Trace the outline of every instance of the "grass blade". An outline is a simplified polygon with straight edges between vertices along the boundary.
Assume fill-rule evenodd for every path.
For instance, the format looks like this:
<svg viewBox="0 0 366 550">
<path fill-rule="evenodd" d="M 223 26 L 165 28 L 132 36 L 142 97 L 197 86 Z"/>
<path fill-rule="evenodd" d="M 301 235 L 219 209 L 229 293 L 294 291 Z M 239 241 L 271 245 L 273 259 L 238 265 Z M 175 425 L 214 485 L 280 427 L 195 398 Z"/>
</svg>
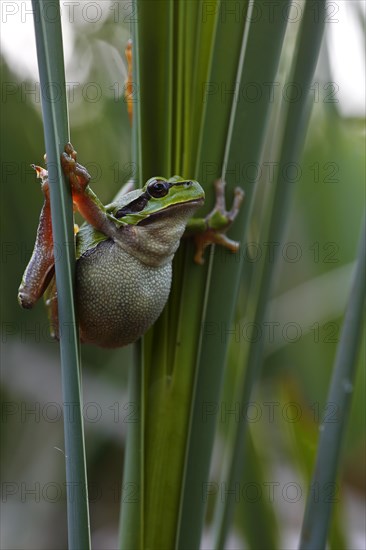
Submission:
<svg viewBox="0 0 366 550">
<path fill-rule="evenodd" d="M 89 520 L 82 411 L 80 400 L 80 376 L 78 330 L 75 318 L 73 295 L 73 287 L 75 264 L 72 199 L 69 186 L 64 179 L 60 163 L 60 155 L 69 139 L 60 11 L 58 0 L 33 0 L 34 18 L 38 61 L 42 94 L 42 107 L 49 178 L 54 246 L 57 251 L 55 265 L 58 295 L 58 309 L 60 332 L 60 342 L 63 400 L 65 405 L 64 416 L 67 498 L 68 536 L 70 549 L 90 548 Z"/>
<path fill-rule="evenodd" d="M 142 340 L 134 344 L 133 360 L 129 372 L 129 401 L 135 405 L 137 412 L 137 420 L 129 424 L 127 433 L 121 499 L 118 546 L 121 550 L 128 549 L 138 549 L 143 548 L 144 534 L 144 407 L 144 363 L 142 353 Z M 135 168 L 136 187 L 141 181 L 142 163 L 143 155 L 141 139 L 142 134 L 141 129 L 140 75 L 139 35 L 137 22 L 134 21 L 132 29 L 133 37 L 133 83 L 134 97 L 132 133 L 132 155 Z M 128 495 L 132 490 L 132 497 L 126 499 L 126 490 Z"/>
<path fill-rule="evenodd" d="M 283 236 L 287 211 L 291 196 L 291 186 L 284 180 L 282 167 L 298 159 L 306 130 L 308 118 L 307 97 L 316 65 L 323 33 L 324 17 L 314 18 L 313 7 L 310 2 L 305 7 L 298 43 L 297 54 L 294 59 L 291 81 L 297 83 L 302 91 L 302 97 L 300 101 L 289 104 L 281 149 L 278 175 L 269 230 L 270 241 L 281 242 Z M 263 344 L 263 339 L 253 340 L 250 347 L 246 371 L 241 392 L 241 400 L 244 404 L 249 402 L 252 389 L 258 378 L 262 364 Z M 244 443 L 246 436 L 246 419 L 242 418 L 238 424 L 234 446 L 231 450 L 231 456 L 227 484 L 229 488 L 241 480 L 241 475 L 244 459 Z M 276 259 L 272 262 L 266 256 L 264 265 L 260 292 L 253 327 L 262 326 L 271 289 Z M 233 511 L 233 501 L 229 499 L 224 503 L 217 502 L 216 517 L 218 528 L 215 547 L 220 549 L 224 547 Z M 324 15 L 325 0 L 318 0 L 319 10 Z"/>
<path fill-rule="evenodd" d="M 216 415 L 202 415 L 205 404 L 218 404 L 220 397 L 228 339 L 224 342 L 216 335 L 207 330 L 203 337 L 196 384 L 196 393 L 191 431 L 190 436 L 181 529 L 182 547 L 196 547 L 199 541 L 193 539 L 194 533 L 192 523 L 203 526 L 204 507 L 197 508 L 202 502 L 202 488 L 204 483 L 208 481 L 209 469 L 216 424 Z M 230 233 L 233 237 L 243 242 L 247 229 L 252 196 L 254 191 L 253 186 L 246 188 L 245 183 L 241 181 L 233 167 L 259 162 L 267 126 L 270 104 L 263 95 L 262 100 L 257 102 L 233 101 L 232 110 L 232 128 L 226 138 L 226 154 L 222 162 L 217 164 L 220 170 L 224 165 L 223 174 L 226 179 L 229 190 L 240 184 L 245 186 L 246 196 L 245 203 Z M 241 52 L 242 58 L 235 80 L 238 90 L 243 90 L 248 82 L 271 82 L 275 80 L 286 24 L 285 19 L 281 16 L 275 21 L 261 17 L 261 24 L 250 25 L 245 35 L 241 32 Z M 244 255 L 239 253 L 237 259 L 220 251 L 214 256 L 211 279 L 211 289 L 209 293 L 207 310 L 202 326 L 216 328 L 222 325 L 229 329 L 233 316 L 240 280 Z M 260 13 L 266 13 L 265 6 L 261 0 L 250 3 L 249 11 L 253 9 L 253 3 Z M 225 82 L 228 90 L 233 87 L 229 78 L 221 76 L 211 81 Z M 221 38 L 218 42 L 219 47 L 224 42 Z M 255 130 L 248 132 L 247 127 Z M 225 131 L 220 134 L 226 136 Z"/>
<path fill-rule="evenodd" d="M 361 336 L 365 299 L 366 243 L 366 219 L 365 220 L 361 232 L 356 270 L 337 351 L 327 402 L 337 405 L 337 421 L 331 422 L 323 421 L 320 427 L 320 438 L 314 471 L 311 483 L 311 488 L 318 487 L 321 491 L 327 487 L 334 487 L 337 477 L 337 473 L 347 421 L 350 409 L 352 395 L 356 372 L 356 362 Z M 323 549 L 326 545 L 332 507 L 332 498 L 315 498 L 311 489 L 307 501 L 301 536 L 300 549 L 305 550 L 316 548 Z"/>
<path fill-rule="evenodd" d="M 119 549 L 138 549 L 143 548 L 143 533 L 144 529 L 143 518 L 144 487 L 143 478 L 144 473 L 143 464 L 143 458 L 144 454 L 143 445 L 143 364 L 141 356 L 141 341 L 134 345 L 134 359 L 131 366 L 129 374 L 129 400 L 136 407 L 137 417 L 134 421 L 129 424 L 127 433 L 121 501 L 119 544 Z"/>
<path fill-rule="evenodd" d="M 212 33 L 210 61 L 210 72 L 201 76 L 206 94 L 196 164 L 196 177 L 201 183 L 206 184 L 209 205 L 213 180 L 221 176 L 227 142 L 227 136 L 232 109 L 233 97 L 230 93 L 230 101 L 222 101 L 222 95 L 218 92 L 219 84 L 225 84 L 228 90 L 232 90 L 236 84 L 240 54 L 242 47 L 245 18 L 231 18 L 223 22 L 222 15 L 226 8 L 225 3 L 218 3 L 214 11 L 216 15 L 216 23 Z M 213 361 L 202 358 L 201 345 L 205 345 L 204 332 L 205 323 L 207 319 L 204 307 L 200 321 L 200 338 L 196 353 L 196 370 L 187 447 L 177 543 L 178 548 L 194 548 L 199 547 L 206 507 L 202 494 L 202 489 L 208 477 L 214 436 L 214 422 L 203 421 L 202 416 L 203 406 L 213 401 L 217 402 L 218 393 L 216 389 L 221 387 L 222 375 L 222 365 L 215 356 Z M 210 287 L 208 283 L 212 274 L 212 255 L 209 262 L 209 269 L 205 292 L 205 306 L 211 307 L 208 299 L 209 295 L 218 297 L 217 287 Z M 239 13 L 245 14 L 248 3 L 244 1 L 237 3 Z M 221 299 L 221 307 L 227 308 Z M 227 56 L 229 50 L 231 55 Z"/>
</svg>

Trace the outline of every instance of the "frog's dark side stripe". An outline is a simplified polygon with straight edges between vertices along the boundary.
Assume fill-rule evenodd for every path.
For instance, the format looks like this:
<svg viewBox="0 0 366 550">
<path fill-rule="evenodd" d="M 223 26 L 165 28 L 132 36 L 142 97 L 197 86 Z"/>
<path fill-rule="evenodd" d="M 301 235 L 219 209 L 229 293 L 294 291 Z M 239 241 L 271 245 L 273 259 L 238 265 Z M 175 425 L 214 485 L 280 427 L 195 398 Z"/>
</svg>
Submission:
<svg viewBox="0 0 366 550">
<path fill-rule="evenodd" d="M 137 213 L 142 211 L 146 206 L 148 202 L 151 198 L 162 198 L 168 194 L 169 190 L 172 186 L 183 185 L 187 186 L 191 182 L 185 181 L 172 183 L 164 180 L 158 180 L 158 179 L 151 182 L 148 186 L 147 190 L 136 199 L 132 201 L 128 204 L 119 209 L 114 215 L 115 218 L 120 219 L 125 216 L 131 214 Z"/>
<path fill-rule="evenodd" d="M 149 200 L 150 197 L 149 197 L 146 192 L 139 197 L 123 207 L 123 208 L 119 209 L 114 215 L 115 218 L 119 219 L 125 216 L 126 215 L 135 213 L 140 212 L 144 209 Z"/>
</svg>

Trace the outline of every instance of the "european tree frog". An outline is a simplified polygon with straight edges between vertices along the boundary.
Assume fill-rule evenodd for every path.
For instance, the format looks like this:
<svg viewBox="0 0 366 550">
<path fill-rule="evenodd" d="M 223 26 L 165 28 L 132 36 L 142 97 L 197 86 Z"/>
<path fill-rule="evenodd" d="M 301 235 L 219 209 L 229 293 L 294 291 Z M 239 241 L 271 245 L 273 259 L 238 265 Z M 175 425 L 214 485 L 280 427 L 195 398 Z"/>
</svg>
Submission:
<svg viewBox="0 0 366 550">
<path fill-rule="evenodd" d="M 124 346 L 135 341 L 146 332 L 159 316 L 167 301 L 170 290 L 172 274 L 172 260 L 188 223 L 192 232 L 196 233 L 199 250 L 195 260 L 202 264 L 202 251 L 207 244 L 217 242 L 237 251 L 238 244 L 224 237 L 222 231 L 227 229 L 237 214 L 244 193 L 237 188 L 232 211 L 225 212 L 223 184 L 217 183 L 218 201 L 212 213 L 204 219 L 194 219 L 190 225 L 189 220 L 196 209 L 203 204 L 205 195 L 199 183 L 192 180 L 185 180 L 177 176 L 167 179 L 159 177 L 151 178 L 142 189 L 134 190 L 120 196 L 111 204 L 104 206 L 89 187 L 90 177 L 86 169 L 77 162 L 76 153 L 71 144 L 67 144 L 61 158 L 63 168 L 71 185 L 74 204 L 86 221 L 76 234 L 76 306 L 79 320 L 81 341 L 109 348 Z M 57 294 L 55 278 L 51 217 L 47 171 L 40 167 L 34 166 L 41 180 L 44 199 L 33 253 L 25 272 L 19 289 L 18 300 L 22 307 L 30 309 L 43 294 L 50 314 L 51 330 L 54 336 L 58 337 Z"/>
<path fill-rule="evenodd" d="M 189 223 L 191 216 L 204 201 L 204 191 L 198 182 L 181 178 L 177 176 L 167 179 L 156 177 L 149 180 L 142 189 L 134 190 L 118 197 L 114 203 L 104 206 L 89 187 L 90 176 L 84 167 L 77 163 L 75 149 L 68 143 L 62 156 L 62 165 L 71 185 L 74 204 L 86 221 L 76 235 L 76 304 L 82 342 L 88 342 L 103 347 L 117 347 L 126 345 L 138 339 L 156 321 L 167 301 L 170 291 L 172 272 L 172 260 L 187 225 L 190 232 L 196 233 L 199 250 L 196 255 L 196 261 L 202 263 L 202 251 L 207 244 L 214 242 L 222 244 L 233 250 L 237 250 L 238 245 L 224 236 L 222 231 L 227 229 L 237 214 L 244 193 L 237 188 L 233 206 L 230 212 L 225 211 L 223 185 L 217 182 L 218 201 L 214 211 L 204 219 L 196 218 Z M 43 294 L 50 312 L 51 328 L 54 336 L 58 337 L 57 308 L 57 292 L 55 280 L 51 217 L 47 171 L 40 167 L 34 166 L 42 182 L 44 202 L 40 218 L 34 250 L 20 285 L 18 299 L 22 307 L 30 309 Z"/>
</svg>

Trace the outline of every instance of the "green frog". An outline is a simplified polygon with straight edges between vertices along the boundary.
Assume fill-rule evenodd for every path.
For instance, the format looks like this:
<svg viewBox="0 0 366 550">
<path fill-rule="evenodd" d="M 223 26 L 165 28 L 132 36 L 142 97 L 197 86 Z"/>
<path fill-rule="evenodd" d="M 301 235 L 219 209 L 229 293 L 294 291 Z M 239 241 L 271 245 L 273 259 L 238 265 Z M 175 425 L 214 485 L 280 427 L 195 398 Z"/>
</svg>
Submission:
<svg viewBox="0 0 366 550">
<path fill-rule="evenodd" d="M 224 181 L 216 181 L 217 203 L 212 212 L 205 218 L 191 218 L 195 211 L 204 204 L 205 194 L 198 181 L 184 179 L 178 176 L 168 179 L 157 177 L 149 179 L 143 188 L 118 195 L 114 202 L 105 207 L 89 186 L 90 176 L 85 168 L 77 162 L 76 152 L 69 142 L 61 158 L 62 167 L 71 185 L 74 206 L 86 221 L 76 232 L 76 266 L 75 297 L 81 341 L 107 348 L 124 346 L 135 341 L 147 331 L 160 315 L 168 299 L 172 276 L 172 260 L 186 229 L 195 235 L 197 249 L 195 260 L 199 263 L 203 263 L 203 251 L 208 244 L 217 243 L 225 246 L 234 251 L 238 250 L 238 243 L 230 240 L 224 234 L 236 216 L 243 198 L 243 191 L 237 187 L 232 209 L 226 212 L 224 197 Z M 41 183 L 44 199 L 33 253 L 23 276 L 18 295 L 20 306 L 30 309 L 43 294 L 49 311 L 52 335 L 57 338 L 59 333 L 57 299 L 49 190 L 47 171 L 39 166 L 34 166 Z"/>
</svg>

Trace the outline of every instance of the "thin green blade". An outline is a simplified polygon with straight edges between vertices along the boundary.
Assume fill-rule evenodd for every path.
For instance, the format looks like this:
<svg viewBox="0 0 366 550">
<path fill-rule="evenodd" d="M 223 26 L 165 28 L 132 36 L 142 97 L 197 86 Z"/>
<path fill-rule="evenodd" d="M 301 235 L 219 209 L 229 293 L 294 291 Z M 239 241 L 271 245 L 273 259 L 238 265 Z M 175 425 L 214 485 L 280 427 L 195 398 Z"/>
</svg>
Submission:
<svg viewBox="0 0 366 550">
<path fill-rule="evenodd" d="M 90 548 L 89 516 L 82 411 L 80 399 L 80 375 L 78 333 L 73 298 L 73 286 L 75 267 L 75 256 L 73 226 L 73 217 L 71 191 L 63 176 L 60 161 L 60 155 L 69 139 L 60 13 L 59 0 L 33 0 L 34 17 L 37 51 L 42 97 L 42 109 L 44 121 L 47 162 L 49 177 L 53 233 L 54 246 L 57 251 L 55 265 L 58 295 L 58 310 L 60 333 L 61 364 L 63 399 L 65 404 L 64 415 L 68 532 L 69 548 L 73 550 Z"/>
</svg>

